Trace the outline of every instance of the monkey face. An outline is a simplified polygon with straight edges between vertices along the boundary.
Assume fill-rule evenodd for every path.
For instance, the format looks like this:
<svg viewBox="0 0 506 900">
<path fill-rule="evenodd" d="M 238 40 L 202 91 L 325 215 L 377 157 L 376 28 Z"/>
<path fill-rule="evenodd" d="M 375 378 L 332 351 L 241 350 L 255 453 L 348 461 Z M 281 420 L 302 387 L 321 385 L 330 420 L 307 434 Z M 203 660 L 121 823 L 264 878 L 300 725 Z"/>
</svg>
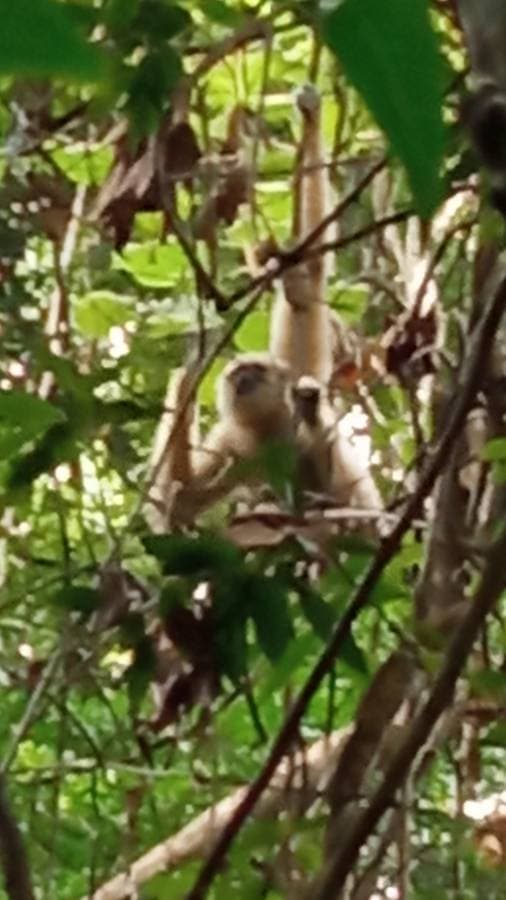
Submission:
<svg viewBox="0 0 506 900">
<path fill-rule="evenodd" d="M 252 362 L 239 365 L 231 372 L 229 378 L 237 397 L 246 396 L 258 390 L 267 378 L 267 367 L 260 363 L 254 363 Z"/>
<path fill-rule="evenodd" d="M 226 415 L 231 413 L 234 417 L 245 418 L 251 415 L 261 418 L 282 410 L 287 398 L 288 370 L 285 366 L 276 362 L 267 355 L 245 355 L 229 364 L 224 371 L 219 388 L 219 408 L 221 413 Z"/>
</svg>

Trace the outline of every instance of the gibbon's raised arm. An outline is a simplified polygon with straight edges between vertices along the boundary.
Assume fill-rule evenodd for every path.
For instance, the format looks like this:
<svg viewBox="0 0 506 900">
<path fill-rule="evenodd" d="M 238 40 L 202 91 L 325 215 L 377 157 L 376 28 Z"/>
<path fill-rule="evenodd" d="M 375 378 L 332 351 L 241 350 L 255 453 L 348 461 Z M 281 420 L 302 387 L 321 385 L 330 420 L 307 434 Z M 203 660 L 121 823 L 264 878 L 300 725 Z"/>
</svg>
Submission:
<svg viewBox="0 0 506 900">
<path fill-rule="evenodd" d="M 329 323 L 329 309 L 325 301 L 326 271 L 325 260 L 321 257 L 315 257 L 288 270 L 284 275 L 274 305 L 271 318 L 270 349 L 273 356 L 288 365 L 295 379 L 302 375 L 310 375 L 327 384 L 332 368 L 333 335 Z M 293 239 L 298 243 L 318 226 L 328 212 L 330 189 L 323 151 L 321 132 L 321 104 L 319 94 L 313 86 L 307 85 L 297 95 L 297 104 L 303 119 L 301 143 L 299 150 L 294 181 L 294 202 Z M 316 247 L 326 239 L 325 233 L 314 243 Z"/>
<path fill-rule="evenodd" d="M 167 388 L 163 412 L 156 431 L 148 471 L 148 496 L 144 510 L 146 520 L 151 529 L 158 534 L 168 530 L 170 523 L 175 494 L 180 486 L 190 483 L 193 477 L 192 449 L 199 444 L 198 412 L 194 399 L 188 399 L 196 369 L 192 367 L 176 370 L 172 374 Z"/>
</svg>

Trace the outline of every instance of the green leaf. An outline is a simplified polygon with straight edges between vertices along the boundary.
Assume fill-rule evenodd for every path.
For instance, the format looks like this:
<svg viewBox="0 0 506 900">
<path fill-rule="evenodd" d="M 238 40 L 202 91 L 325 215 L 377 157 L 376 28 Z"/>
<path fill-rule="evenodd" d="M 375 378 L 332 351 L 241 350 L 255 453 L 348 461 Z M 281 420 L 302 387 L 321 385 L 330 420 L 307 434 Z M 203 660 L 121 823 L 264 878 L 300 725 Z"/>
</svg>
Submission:
<svg viewBox="0 0 506 900">
<path fill-rule="evenodd" d="M 368 675 L 369 671 L 365 655 L 355 641 L 353 635 L 350 633 L 343 643 L 339 658 L 354 671 L 364 675 Z"/>
<path fill-rule="evenodd" d="M 188 591 L 185 586 L 181 581 L 172 580 L 162 588 L 159 600 L 159 610 L 162 620 L 169 616 L 172 611 L 183 605 L 188 595 Z"/>
<path fill-rule="evenodd" d="M 261 691 L 260 699 L 263 703 L 276 692 L 285 687 L 292 676 L 306 661 L 311 654 L 316 652 L 319 646 L 313 633 L 308 632 L 297 637 L 290 641 L 281 657 L 276 663 L 269 676 L 265 685 Z"/>
<path fill-rule="evenodd" d="M 217 572 L 225 572 L 229 574 L 242 567 L 242 558 L 240 552 L 234 545 L 214 534 L 203 534 L 197 538 L 174 534 L 169 535 L 150 535 L 143 538 L 143 544 L 147 552 L 157 558 L 163 565 L 163 572 L 168 575 L 195 576 L 210 575 Z"/>
<path fill-rule="evenodd" d="M 219 358 L 214 361 L 204 377 L 199 387 L 197 397 L 199 405 L 214 407 L 216 399 L 216 383 L 226 364 L 224 360 Z"/>
<path fill-rule="evenodd" d="M 167 99 L 171 90 L 177 83 L 182 73 L 182 64 L 178 55 L 170 46 L 164 46 L 163 52 L 153 52 L 143 59 L 133 75 L 130 85 L 128 102 L 126 108 L 135 132 L 138 137 L 151 133 L 157 126 L 161 115 L 167 104 Z"/>
<path fill-rule="evenodd" d="M 187 11 L 178 6 L 168 4 L 162 0 L 144 0 L 140 8 L 133 27 L 154 41 L 167 41 L 174 37 L 186 28 L 191 22 L 191 17 Z"/>
<path fill-rule="evenodd" d="M 273 578 L 255 575 L 250 578 L 248 583 L 244 585 L 250 615 L 255 627 L 256 635 L 260 648 L 271 662 L 277 661 L 283 654 L 294 635 L 293 627 L 288 604 L 288 589 L 285 583 Z"/>
<path fill-rule="evenodd" d="M 499 461 L 497 462 L 502 462 L 506 461 L 506 438 L 496 438 L 487 442 L 482 452 L 484 460 L 492 462 Z"/>
<path fill-rule="evenodd" d="M 123 325 L 135 315 L 131 298 L 117 295 L 109 291 L 91 291 L 74 303 L 74 316 L 76 324 L 82 334 L 93 339 L 107 336 L 111 327 L 117 325 Z"/>
<path fill-rule="evenodd" d="M 370 290 L 367 285 L 355 284 L 355 285 L 339 287 L 336 293 L 336 298 L 332 305 L 345 320 L 349 324 L 359 324 L 363 318 L 368 306 Z"/>
<path fill-rule="evenodd" d="M 214 635 L 213 645 L 217 664 L 221 672 L 226 675 L 235 683 L 247 673 L 247 653 L 246 622 L 243 616 L 228 620 L 227 627 L 220 628 Z"/>
<path fill-rule="evenodd" d="M 82 613 L 84 617 L 88 617 L 99 607 L 102 602 L 102 597 L 99 591 L 88 587 L 80 586 L 71 586 L 62 589 L 54 597 L 54 602 L 58 605 L 72 611 L 76 611 Z"/>
<path fill-rule="evenodd" d="M 105 22 L 109 28 L 113 31 L 117 29 L 129 28 L 137 15 L 139 4 L 139 0 L 107 0 L 105 11 Z"/>
<path fill-rule="evenodd" d="M 287 441 L 267 440 L 253 458 L 239 461 L 234 465 L 234 470 L 242 480 L 260 473 L 268 482 L 278 496 L 285 496 L 288 488 L 294 484 L 297 470 L 297 455 L 294 447 Z"/>
<path fill-rule="evenodd" d="M 78 184 L 95 186 L 101 184 L 110 170 L 113 162 L 113 152 L 111 147 L 90 147 L 80 144 L 73 144 L 63 147 L 57 147 L 51 154 L 53 160 L 71 181 Z M 95 246 L 89 250 L 96 250 Z"/>
<path fill-rule="evenodd" d="M 299 598 L 303 614 L 313 629 L 315 633 L 322 641 L 327 642 L 336 623 L 336 613 L 332 606 L 328 603 L 314 591 L 307 586 L 302 586 L 299 594 Z"/>
<path fill-rule="evenodd" d="M 485 669 L 475 672 L 470 672 L 469 681 L 474 693 L 485 698 L 493 698 L 503 704 L 506 700 L 506 674 L 501 672 L 490 669 Z"/>
<path fill-rule="evenodd" d="M 243 352 L 260 352 L 266 350 L 269 344 L 269 316 L 263 312 L 253 312 L 246 318 L 237 331 L 234 337 L 234 342 L 238 349 Z"/>
<path fill-rule="evenodd" d="M 128 272 L 140 285 L 150 288 L 162 288 L 174 286 L 180 279 L 186 268 L 186 261 L 180 246 L 173 244 L 161 246 L 159 244 L 148 243 L 141 245 L 131 245 L 124 250 L 121 256 L 117 255 L 114 260 L 114 267 Z"/>
<path fill-rule="evenodd" d="M 43 435 L 54 425 L 65 421 L 65 416 L 62 411 L 33 395 L 20 391 L 1 391 L 0 396 L 0 457 L 4 459 L 19 452 L 22 445 Z"/>
<path fill-rule="evenodd" d="M 420 215 L 428 218 L 442 199 L 442 187 L 439 171 L 442 162 L 446 136 L 442 113 L 443 69 L 435 34 L 430 25 L 426 0 L 345 0 L 334 11 L 322 18 L 323 37 L 339 58 L 348 78 L 360 93 L 406 168 Z"/>
<path fill-rule="evenodd" d="M 74 80 L 100 81 L 104 73 L 104 59 L 96 48 L 81 38 L 74 25 L 73 18 L 64 4 L 53 2 L 49 0 L 4 0 L 1 5 L 0 56 L 0 73 L 27 76 L 63 76 Z"/>
<path fill-rule="evenodd" d="M 242 17 L 240 13 L 228 6 L 221 0 L 202 0 L 202 9 L 207 18 L 216 23 L 231 26 L 237 25 L 241 21 Z"/>
<path fill-rule="evenodd" d="M 125 675 L 130 701 L 134 710 L 137 710 L 155 676 L 156 670 L 156 657 L 152 642 L 148 637 L 145 637 L 136 644 L 134 660 L 131 666 L 126 670 Z"/>
<path fill-rule="evenodd" d="M 496 723 L 488 730 L 485 740 L 485 744 L 488 746 L 494 746 L 504 748 L 506 748 L 506 725 L 505 721 L 500 723 Z"/>
</svg>

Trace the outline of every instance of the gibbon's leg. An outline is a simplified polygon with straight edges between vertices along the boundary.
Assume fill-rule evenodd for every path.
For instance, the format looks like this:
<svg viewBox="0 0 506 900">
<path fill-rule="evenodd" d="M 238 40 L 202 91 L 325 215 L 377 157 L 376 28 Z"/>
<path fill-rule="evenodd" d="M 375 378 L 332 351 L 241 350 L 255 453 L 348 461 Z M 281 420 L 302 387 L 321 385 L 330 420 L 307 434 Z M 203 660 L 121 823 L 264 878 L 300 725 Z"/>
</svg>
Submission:
<svg viewBox="0 0 506 900">
<path fill-rule="evenodd" d="M 316 257 L 288 270 L 284 275 L 274 305 L 271 318 L 270 350 L 274 357 L 288 364 L 295 378 L 304 375 L 312 375 L 323 383 L 327 382 L 331 374 L 333 341 L 329 321 L 329 310 L 325 301 L 326 268 L 323 257 Z M 302 134 L 294 181 L 294 210 L 293 237 L 297 243 L 317 227 L 328 212 L 330 189 L 323 154 L 320 117 L 320 97 L 315 88 L 307 84 L 298 94 L 297 103 L 303 119 Z M 315 243 L 315 248 L 326 239 L 324 234 Z"/>
<path fill-rule="evenodd" d="M 338 505 L 369 509 L 382 509 L 382 500 L 370 473 L 368 463 L 360 458 L 350 439 L 340 428 L 338 414 L 327 399 L 326 390 L 313 378 L 305 376 L 299 379 L 292 391 L 295 414 L 297 447 L 300 455 L 300 473 L 302 488 L 324 495 Z"/>
<path fill-rule="evenodd" d="M 274 360 L 267 354 L 243 354 L 227 365 L 219 381 L 217 403 L 219 420 L 192 458 L 192 476 L 175 495 L 173 511 L 175 520 L 189 523 L 202 511 L 229 494 L 246 478 L 231 467 L 239 460 L 252 460 L 268 441 L 295 443 L 293 413 L 289 393 L 289 371 L 284 365 Z"/>
<path fill-rule="evenodd" d="M 155 533 L 163 533 L 170 529 L 171 514 L 176 492 L 180 486 L 190 483 L 193 477 L 192 450 L 199 442 L 198 412 L 194 400 L 188 400 L 195 372 L 195 368 L 175 370 L 170 378 L 164 403 L 164 409 L 156 431 L 148 471 L 149 490 L 144 512 L 147 523 Z"/>
</svg>

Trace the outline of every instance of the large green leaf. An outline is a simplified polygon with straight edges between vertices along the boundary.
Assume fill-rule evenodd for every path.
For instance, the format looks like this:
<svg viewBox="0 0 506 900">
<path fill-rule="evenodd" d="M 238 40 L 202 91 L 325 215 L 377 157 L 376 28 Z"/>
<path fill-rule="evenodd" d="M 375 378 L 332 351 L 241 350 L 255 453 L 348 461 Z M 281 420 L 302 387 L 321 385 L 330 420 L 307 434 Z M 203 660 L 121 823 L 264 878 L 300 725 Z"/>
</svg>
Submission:
<svg viewBox="0 0 506 900">
<path fill-rule="evenodd" d="M 135 315 L 131 298 L 117 295 L 109 291 L 92 291 L 81 298 L 75 303 L 74 314 L 76 325 L 83 334 L 92 338 L 99 338 L 107 336 L 111 327 L 117 325 L 123 325 Z"/>
<path fill-rule="evenodd" d="M 57 408 L 33 395 L 20 391 L 1 391 L 0 396 L 0 455 L 3 459 L 18 452 L 22 445 L 42 435 L 52 426 L 65 420 L 64 414 Z"/>
<path fill-rule="evenodd" d="M 6 74 L 42 76 L 63 76 L 78 80 L 99 81 L 104 72 L 103 60 L 97 48 L 90 45 L 81 37 L 75 28 L 73 19 L 65 5 L 46 0 L 0 0 L 1 16 L 0 41 L 0 73 Z"/>
<path fill-rule="evenodd" d="M 442 161 L 445 143 L 445 128 L 442 117 L 443 64 L 438 52 L 436 37 L 430 25 L 427 0 L 345 0 L 335 10 L 322 18 L 322 31 L 325 40 L 338 56 L 348 78 L 360 93 L 374 116 L 389 138 L 393 149 L 405 166 L 420 214 L 428 218 L 443 196 L 439 169 Z"/>
<path fill-rule="evenodd" d="M 261 649 L 268 659 L 274 662 L 280 658 L 293 638 L 294 634 L 288 603 L 288 593 L 286 584 L 279 580 L 257 575 L 253 575 L 245 585 L 249 611 L 254 624 L 258 642 Z"/>
<path fill-rule="evenodd" d="M 156 557 L 163 565 L 164 573 L 168 575 L 195 576 L 224 572 L 230 574 L 242 566 L 242 558 L 239 551 L 234 545 L 215 534 L 202 534 L 197 538 L 176 534 L 169 535 L 148 535 L 142 540 L 146 551 Z"/>
</svg>

